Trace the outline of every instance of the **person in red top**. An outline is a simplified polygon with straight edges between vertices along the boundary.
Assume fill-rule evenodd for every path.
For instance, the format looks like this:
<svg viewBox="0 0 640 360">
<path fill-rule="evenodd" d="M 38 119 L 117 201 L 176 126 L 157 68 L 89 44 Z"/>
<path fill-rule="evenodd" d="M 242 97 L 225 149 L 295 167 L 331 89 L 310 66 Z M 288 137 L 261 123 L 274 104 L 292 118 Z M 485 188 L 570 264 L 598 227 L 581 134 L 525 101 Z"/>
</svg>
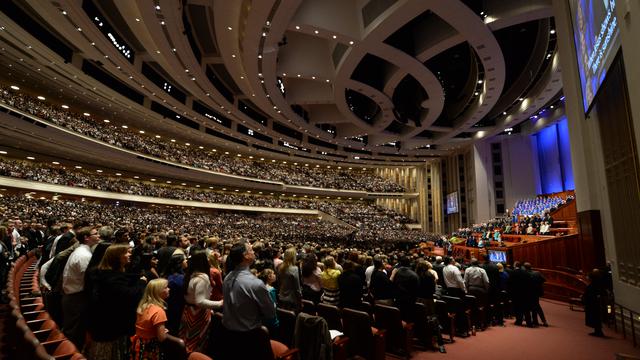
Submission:
<svg viewBox="0 0 640 360">
<path fill-rule="evenodd" d="M 163 359 L 159 344 L 169 338 L 173 338 L 174 341 L 180 341 L 180 339 L 169 335 L 165 325 L 167 318 L 165 311 L 166 304 L 165 301 L 169 295 L 168 280 L 161 278 L 152 280 L 148 283 L 137 309 L 136 333 L 132 340 L 131 356 L 131 360 L 152 360 Z"/>
</svg>

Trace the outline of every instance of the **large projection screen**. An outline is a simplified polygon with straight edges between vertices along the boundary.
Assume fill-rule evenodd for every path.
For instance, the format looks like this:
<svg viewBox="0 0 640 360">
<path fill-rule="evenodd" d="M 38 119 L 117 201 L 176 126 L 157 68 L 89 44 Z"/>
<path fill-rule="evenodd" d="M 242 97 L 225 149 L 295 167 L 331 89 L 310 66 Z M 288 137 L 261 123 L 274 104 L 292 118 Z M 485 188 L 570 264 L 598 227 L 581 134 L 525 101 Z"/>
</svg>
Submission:
<svg viewBox="0 0 640 360">
<path fill-rule="evenodd" d="M 602 83 L 620 45 L 618 23 L 615 12 L 615 0 L 569 0 L 572 18 L 574 38 L 578 67 L 580 76 L 584 111 L 587 112 L 599 88 Z"/>
</svg>

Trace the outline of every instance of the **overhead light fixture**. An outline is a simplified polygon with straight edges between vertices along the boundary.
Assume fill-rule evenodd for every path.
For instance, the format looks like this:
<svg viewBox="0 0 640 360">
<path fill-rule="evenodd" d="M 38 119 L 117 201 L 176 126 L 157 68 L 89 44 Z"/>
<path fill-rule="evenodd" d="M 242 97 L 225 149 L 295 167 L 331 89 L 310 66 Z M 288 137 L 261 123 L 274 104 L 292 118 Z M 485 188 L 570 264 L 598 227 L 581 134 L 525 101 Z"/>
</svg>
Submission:
<svg viewBox="0 0 640 360">
<path fill-rule="evenodd" d="M 128 129 L 128 126 L 126 125 L 122 125 L 122 128 L 127 129 Z"/>
<path fill-rule="evenodd" d="M 227 28 L 228 30 L 232 30 L 232 27 L 228 26 Z"/>
<path fill-rule="evenodd" d="M 555 34 L 556 32 L 556 30 L 555 29 L 551 29 L 550 32 L 550 34 Z"/>
<path fill-rule="evenodd" d="M 84 116 L 90 116 L 90 113 L 84 112 L 86 113 L 83 113 Z"/>
<path fill-rule="evenodd" d="M 10 88 L 17 91 L 17 90 L 21 90 L 20 89 L 18 86 L 12 85 L 11 84 Z"/>
<path fill-rule="evenodd" d="M 162 8 L 158 5 L 156 5 L 155 8 L 156 10 L 160 10 Z"/>
<path fill-rule="evenodd" d="M 110 120 L 106 119 L 104 119 L 103 122 L 108 123 L 110 123 Z"/>
<path fill-rule="evenodd" d="M 42 96 L 38 96 L 37 99 L 44 101 L 45 99 L 46 98 Z"/>
<path fill-rule="evenodd" d="M 299 30 L 300 28 L 300 26 L 296 26 L 298 25 L 295 26 L 296 30 Z"/>
<path fill-rule="evenodd" d="M 62 105 L 60 106 L 64 109 L 69 109 L 69 106 L 67 105 Z"/>
<path fill-rule="evenodd" d="M 75 168 L 78 169 L 82 169 L 82 166 L 76 165 Z"/>
</svg>

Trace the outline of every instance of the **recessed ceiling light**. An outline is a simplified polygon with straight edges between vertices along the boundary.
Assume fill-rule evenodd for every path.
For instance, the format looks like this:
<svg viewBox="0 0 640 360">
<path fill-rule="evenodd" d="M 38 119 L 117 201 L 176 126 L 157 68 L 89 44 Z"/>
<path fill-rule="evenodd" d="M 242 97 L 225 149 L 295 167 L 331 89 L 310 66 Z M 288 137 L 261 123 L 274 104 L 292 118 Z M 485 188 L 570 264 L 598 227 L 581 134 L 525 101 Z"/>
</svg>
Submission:
<svg viewBox="0 0 640 360">
<path fill-rule="evenodd" d="M 90 113 L 84 112 L 86 113 L 83 113 L 84 116 L 90 116 Z"/>
<path fill-rule="evenodd" d="M 122 128 L 126 129 L 129 127 L 126 125 L 122 125 Z"/>
<path fill-rule="evenodd" d="M 116 176 L 122 176 L 122 174 L 120 173 L 115 173 Z"/>
<path fill-rule="evenodd" d="M 64 9 L 62 12 L 63 15 L 67 15 L 67 13 Z"/>
<path fill-rule="evenodd" d="M 162 8 L 158 5 L 156 5 L 155 8 L 156 10 L 160 10 Z"/>
<path fill-rule="evenodd" d="M 504 110 L 503 115 L 507 115 L 507 112 L 505 111 Z"/>
<path fill-rule="evenodd" d="M 141 134 L 144 134 L 146 132 L 143 130 L 139 130 L 140 135 Z"/>
<path fill-rule="evenodd" d="M 61 164 L 60 163 L 56 161 L 53 161 L 52 164 L 57 165 Z"/>
<path fill-rule="evenodd" d="M 139 176 L 135 176 L 132 178 L 136 179 L 139 179 Z"/>
<path fill-rule="evenodd" d="M 140 22 L 140 19 L 139 18 L 135 18 L 136 22 Z"/>
<path fill-rule="evenodd" d="M 76 165 L 75 168 L 78 169 L 82 169 L 82 166 Z"/>
<path fill-rule="evenodd" d="M 104 171 L 99 169 L 98 169 L 96 170 L 98 173 L 102 173 Z"/>
<path fill-rule="evenodd" d="M 37 99 L 41 100 L 45 100 L 45 97 L 41 96 L 38 96 Z"/>
<path fill-rule="evenodd" d="M 106 123 L 110 123 L 110 120 L 106 119 L 102 120 Z"/>
<path fill-rule="evenodd" d="M 230 27 L 227 27 L 228 30 L 232 30 L 232 27 L 228 26 Z"/>
<path fill-rule="evenodd" d="M 233 59 L 234 58 L 237 56 L 234 54 L 231 55 Z"/>
<path fill-rule="evenodd" d="M 156 179 L 155 178 L 151 178 L 150 181 L 156 181 Z"/>
<path fill-rule="evenodd" d="M 550 34 L 555 34 L 556 32 L 556 30 L 555 29 L 551 29 L 550 32 Z"/>
<path fill-rule="evenodd" d="M 67 105 L 61 105 L 61 107 L 65 109 L 69 109 L 69 106 Z"/>
<path fill-rule="evenodd" d="M 482 78 L 481 80 L 480 78 L 477 82 L 478 84 L 482 84 L 483 82 Z"/>
<path fill-rule="evenodd" d="M 349 41 L 349 44 L 352 45 L 354 44 L 354 41 Z"/>
<path fill-rule="evenodd" d="M 171 142 L 176 142 L 176 140 L 174 139 L 170 139 Z"/>
<path fill-rule="evenodd" d="M 77 31 L 81 32 L 83 30 L 79 27 L 78 26 Z"/>
<path fill-rule="evenodd" d="M 20 90 L 20 88 L 18 86 L 12 85 L 9 87 L 14 90 Z"/>
<path fill-rule="evenodd" d="M 299 30 L 300 28 L 300 26 L 295 26 L 296 30 Z"/>
<path fill-rule="evenodd" d="M 315 34 L 319 34 L 319 31 L 318 30 L 314 30 L 314 32 Z"/>
<path fill-rule="evenodd" d="M 332 38 L 335 39 L 338 37 L 335 35 L 333 35 Z"/>
</svg>

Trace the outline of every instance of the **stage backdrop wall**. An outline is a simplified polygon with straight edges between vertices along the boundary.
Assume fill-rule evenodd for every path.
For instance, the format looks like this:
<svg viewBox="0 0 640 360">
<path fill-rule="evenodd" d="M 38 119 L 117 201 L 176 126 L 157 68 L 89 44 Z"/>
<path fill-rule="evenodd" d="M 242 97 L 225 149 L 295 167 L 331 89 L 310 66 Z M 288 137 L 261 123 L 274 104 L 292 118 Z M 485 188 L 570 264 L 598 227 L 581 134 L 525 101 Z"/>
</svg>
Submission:
<svg viewBox="0 0 640 360">
<path fill-rule="evenodd" d="M 537 153 L 537 157 L 539 170 L 539 184 L 538 193 L 543 194 L 558 192 L 575 189 L 571 159 L 568 127 L 566 117 L 560 121 L 553 124 L 532 135 Z"/>
</svg>

